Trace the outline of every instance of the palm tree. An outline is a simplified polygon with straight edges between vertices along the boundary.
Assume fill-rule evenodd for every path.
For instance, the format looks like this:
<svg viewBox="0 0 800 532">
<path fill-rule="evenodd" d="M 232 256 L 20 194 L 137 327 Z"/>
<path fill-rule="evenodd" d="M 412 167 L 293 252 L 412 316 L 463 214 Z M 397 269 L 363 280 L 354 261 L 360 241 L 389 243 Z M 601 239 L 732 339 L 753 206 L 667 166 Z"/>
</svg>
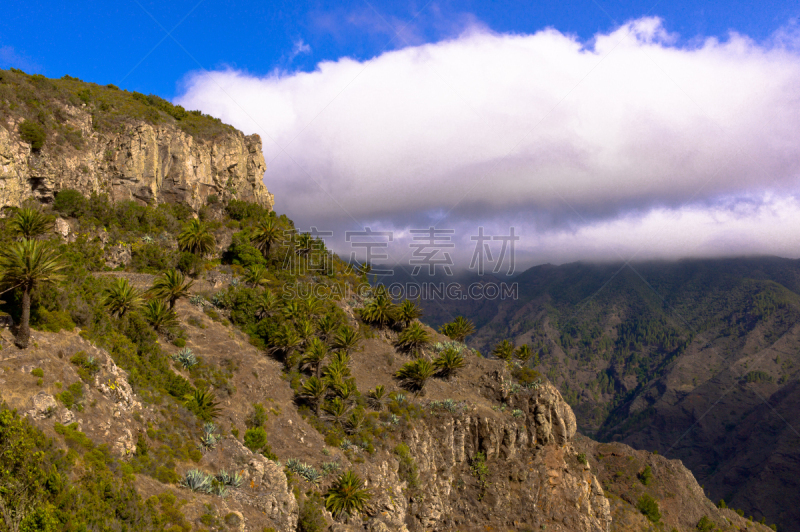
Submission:
<svg viewBox="0 0 800 532">
<path fill-rule="evenodd" d="M 0 251 L 0 283 L 9 289 L 18 287 L 22 289 L 22 314 L 20 324 L 15 339 L 15 344 L 21 349 L 27 348 L 30 340 L 30 318 L 31 292 L 36 286 L 57 281 L 63 279 L 62 271 L 65 267 L 57 252 L 48 247 L 46 243 L 30 239 L 23 239 L 22 241 L 9 244 Z"/>
<path fill-rule="evenodd" d="M 302 344 L 303 340 L 297 333 L 294 328 L 287 324 L 283 324 L 276 335 L 275 348 L 283 352 L 286 365 L 291 368 L 294 364 L 296 360 L 293 356 L 294 350 Z"/>
<path fill-rule="evenodd" d="M 523 366 L 530 360 L 533 355 L 533 351 L 531 349 L 529 345 L 525 344 L 516 349 L 515 358 L 521 362 Z"/>
<path fill-rule="evenodd" d="M 178 235 L 177 241 L 181 251 L 187 251 L 194 254 L 204 255 L 212 251 L 216 243 L 214 235 L 210 231 L 208 225 L 197 219 L 191 219 Z"/>
<path fill-rule="evenodd" d="M 332 386 L 338 385 L 345 381 L 351 374 L 349 366 L 347 364 L 347 358 L 344 359 L 336 357 L 337 353 L 332 361 L 323 369 L 322 374 L 328 383 Z"/>
<path fill-rule="evenodd" d="M 327 383 L 316 376 L 312 376 L 303 383 L 300 393 L 300 395 L 313 403 L 315 408 L 315 415 L 320 418 L 322 403 L 327 393 L 328 389 Z"/>
<path fill-rule="evenodd" d="M 382 410 L 384 401 L 386 397 L 386 393 L 384 385 L 377 385 L 375 389 L 368 392 L 368 401 L 371 407 L 377 410 Z"/>
<path fill-rule="evenodd" d="M 309 343 L 305 355 L 301 361 L 301 368 L 309 368 L 313 369 L 315 375 L 318 379 L 320 377 L 321 365 L 327 356 L 328 354 L 328 346 L 318 338 L 313 338 Z"/>
<path fill-rule="evenodd" d="M 364 483 L 351 469 L 341 475 L 333 486 L 326 492 L 325 507 L 329 511 L 337 518 L 342 514 L 350 515 L 356 512 L 363 512 L 371 496 L 368 490 L 363 488 Z"/>
<path fill-rule="evenodd" d="M 252 287 L 257 287 L 268 282 L 266 279 L 268 269 L 262 265 L 256 264 L 248 267 L 245 273 L 244 278 L 245 282 L 249 283 Z"/>
<path fill-rule="evenodd" d="M 430 337 L 428 333 L 420 323 L 414 322 L 399 334 L 397 344 L 400 348 L 411 353 L 415 356 L 419 356 L 422 349 L 430 343 Z"/>
<path fill-rule="evenodd" d="M 446 379 L 448 379 L 455 374 L 457 370 L 463 368 L 465 365 L 465 361 L 463 356 L 456 349 L 448 348 L 443 351 L 433 362 L 434 366 L 438 371 L 439 375 Z"/>
<path fill-rule="evenodd" d="M 467 336 L 474 334 L 475 330 L 474 324 L 469 320 L 461 316 L 457 316 L 454 321 L 443 325 L 440 329 L 441 333 L 455 341 L 463 343 Z"/>
<path fill-rule="evenodd" d="M 359 333 L 349 326 L 346 325 L 341 327 L 334 338 L 333 347 L 338 350 L 342 351 L 348 355 L 357 347 L 360 337 Z"/>
<path fill-rule="evenodd" d="M 205 389 L 195 389 L 191 394 L 187 394 L 184 398 L 184 404 L 188 410 L 192 411 L 201 419 L 208 422 L 219 416 L 221 410 L 214 394 L 207 388 Z"/>
<path fill-rule="evenodd" d="M 184 275 L 180 272 L 174 269 L 170 269 L 163 273 L 162 276 L 155 281 L 150 291 L 155 297 L 169 301 L 169 308 L 173 309 L 176 301 L 180 298 L 188 296 L 191 287 L 194 281 L 190 281 L 186 282 Z"/>
<path fill-rule="evenodd" d="M 165 332 L 178 325 L 178 320 L 173 310 L 168 307 L 168 305 L 161 300 L 152 300 L 147 302 L 143 312 L 145 318 L 156 331 L 161 332 Z"/>
<path fill-rule="evenodd" d="M 306 318 L 301 318 L 296 326 L 296 330 L 301 339 L 303 344 L 309 341 L 310 338 L 314 335 L 315 331 L 315 327 L 312 321 Z"/>
<path fill-rule="evenodd" d="M 289 300 L 284 304 L 283 313 L 284 317 L 288 320 L 294 322 L 298 321 L 304 314 L 303 310 L 297 300 Z"/>
<path fill-rule="evenodd" d="M 256 309 L 256 314 L 259 319 L 264 319 L 264 318 L 272 315 L 277 308 L 278 304 L 277 297 L 269 290 L 265 290 L 258 299 Z"/>
<path fill-rule="evenodd" d="M 396 313 L 396 306 L 387 295 L 383 293 L 379 293 L 376 297 L 365 304 L 361 311 L 361 316 L 366 322 L 378 325 L 382 327 L 394 321 Z"/>
<path fill-rule="evenodd" d="M 339 327 L 339 323 L 335 316 L 329 313 L 320 318 L 317 323 L 317 328 L 320 334 L 321 338 L 327 342 L 330 338 L 331 334 Z"/>
<path fill-rule="evenodd" d="M 496 345 L 492 352 L 496 357 L 503 360 L 507 362 L 511 361 L 514 353 L 514 348 L 513 344 L 506 339 L 501 342 L 500 344 Z"/>
<path fill-rule="evenodd" d="M 34 239 L 52 230 L 53 224 L 53 219 L 49 216 L 45 215 L 41 210 L 31 207 L 25 207 L 17 210 L 10 223 L 10 227 L 11 231 L 24 239 Z"/>
<path fill-rule="evenodd" d="M 340 397 L 336 397 L 324 406 L 324 410 L 332 417 L 337 425 L 341 425 L 341 421 L 347 413 L 349 409 L 348 405 Z"/>
<path fill-rule="evenodd" d="M 435 367 L 431 362 L 425 359 L 419 359 L 405 364 L 396 372 L 395 377 L 400 379 L 404 387 L 416 391 L 417 396 L 422 391 L 427 381 L 435 373 Z"/>
<path fill-rule="evenodd" d="M 251 241 L 256 248 L 260 250 L 265 258 L 269 258 L 270 249 L 274 243 L 280 239 L 281 235 L 281 231 L 279 226 L 274 217 L 268 217 L 258 222 L 251 235 Z"/>
<path fill-rule="evenodd" d="M 131 286 L 127 279 L 121 277 L 116 279 L 112 286 L 104 291 L 105 296 L 102 303 L 108 308 L 112 315 L 122 318 L 127 312 L 137 309 L 142 305 L 143 301 L 142 295 L 140 291 Z"/>
<path fill-rule="evenodd" d="M 310 294 L 309 296 L 303 299 L 302 303 L 304 309 L 308 315 L 313 316 L 317 316 L 321 314 L 324 310 L 324 304 L 321 300 Z"/>
<path fill-rule="evenodd" d="M 409 326 L 412 321 L 421 317 L 423 313 L 419 306 L 410 300 L 404 300 L 397 310 L 397 320 L 402 324 L 404 328 Z"/>
</svg>

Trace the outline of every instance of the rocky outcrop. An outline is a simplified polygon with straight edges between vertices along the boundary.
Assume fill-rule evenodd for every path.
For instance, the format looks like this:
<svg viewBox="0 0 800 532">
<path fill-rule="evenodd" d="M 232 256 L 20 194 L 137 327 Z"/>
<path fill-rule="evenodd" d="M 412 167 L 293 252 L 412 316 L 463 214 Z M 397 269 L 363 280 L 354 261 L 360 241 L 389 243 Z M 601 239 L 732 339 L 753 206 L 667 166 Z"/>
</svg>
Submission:
<svg viewBox="0 0 800 532">
<path fill-rule="evenodd" d="M 66 188 L 76 189 L 88 196 L 92 193 L 107 193 L 114 200 L 134 200 L 146 203 L 181 202 L 196 210 L 205 205 L 209 196 L 215 195 L 222 201 L 233 199 L 246 200 L 271 208 L 274 200 L 262 181 L 266 168 L 259 135 L 246 136 L 238 131 L 232 130 L 211 140 L 201 140 L 170 124 L 153 125 L 142 121 L 128 121 L 115 133 L 99 133 L 93 129 L 92 116 L 86 109 L 64 104 L 62 110 L 68 126 L 80 132 L 85 142 L 80 150 L 47 145 L 38 152 L 21 140 L 18 130 L 21 120 L 12 119 L 0 128 L 0 206 L 17 206 L 32 196 L 46 203 L 51 202 L 56 192 Z"/>
</svg>

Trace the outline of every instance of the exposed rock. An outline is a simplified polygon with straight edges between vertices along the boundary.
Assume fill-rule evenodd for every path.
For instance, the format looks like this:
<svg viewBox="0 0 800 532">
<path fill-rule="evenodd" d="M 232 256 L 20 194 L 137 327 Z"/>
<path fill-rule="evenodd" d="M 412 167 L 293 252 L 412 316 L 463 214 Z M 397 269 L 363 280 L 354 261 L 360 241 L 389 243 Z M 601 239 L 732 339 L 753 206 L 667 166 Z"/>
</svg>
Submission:
<svg viewBox="0 0 800 532">
<path fill-rule="evenodd" d="M 130 120 L 117 134 L 101 134 L 93 130 L 91 114 L 85 109 L 64 105 L 62 110 L 69 126 L 81 131 L 85 144 L 82 150 L 72 150 L 55 155 L 47 145 L 39 152 L 33 152 L 28 144 L 21 141 L 18 131 L 20 120 L 10 119 L 11 131 L 0 125 L 0 206 L 20 206 L 24 200 L 33 196 L 45 203 L 52 202 L 56 191 L 69 188 L 78 190 L 87 196 L 93 193 L 108 193 L 113 200 L 134 200 L 146 203 L 184 203 L 196 211 L 205 204 L 209 196 L 216 195 L 221 200 L 237 199 L 250 201 L 271 208 L 275 201 L 262 182 L 266 168 L 259 135 L 246 136 L 239 131 L 232 131 L 211 141 L 197 139 L 171 124 L 152 125 L 142 121 Z"/>
<path fill-rule="evenodd" d="M 69 236 L 71 229 L 67 221 L 60 217 L 56 219 L 54 225 L 54 231 L 58 234 L 65 239 Z"/>
<path fill-rule="evenodd" d="M 118 244 L 104 249 L 104 259 L 107 267 L 114 269 L 120 266 L 124 266 L 129 263 L 132 257 L 130 245 L 124 244 Z"/>
<path fill-rule="evenodd" d="M 53 396 L 44 392 L 40 392 L 29 399 L 32 407 L 27 413 L 28 417 L 34 420 L 41 420 L 51 417 L 57 408 L 58 404 Z"/>
</svg>

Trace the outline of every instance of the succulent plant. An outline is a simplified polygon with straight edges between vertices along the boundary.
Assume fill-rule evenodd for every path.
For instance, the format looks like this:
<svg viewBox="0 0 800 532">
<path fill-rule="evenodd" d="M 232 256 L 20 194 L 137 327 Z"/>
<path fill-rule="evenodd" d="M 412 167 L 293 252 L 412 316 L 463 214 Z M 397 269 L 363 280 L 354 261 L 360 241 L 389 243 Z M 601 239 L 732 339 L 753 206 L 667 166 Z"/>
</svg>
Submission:
<svg viewBox="0 0 800 532">
<path fill-rule="evenodd" d="M 195 366 L 198 362 L 196 357 L 190 348 L 184 348 L 171 357 L 185 369 L 190 369 Z"/>
<path fill-rule="evenodd" d="M 183 486 L 188 488 L 193 491 L 199 491 L 203 492 L 208 489 L 212 478 L 202 471 L 195 469 L 191 469 L 186 472 L 181 484 Z"/>
</svg>

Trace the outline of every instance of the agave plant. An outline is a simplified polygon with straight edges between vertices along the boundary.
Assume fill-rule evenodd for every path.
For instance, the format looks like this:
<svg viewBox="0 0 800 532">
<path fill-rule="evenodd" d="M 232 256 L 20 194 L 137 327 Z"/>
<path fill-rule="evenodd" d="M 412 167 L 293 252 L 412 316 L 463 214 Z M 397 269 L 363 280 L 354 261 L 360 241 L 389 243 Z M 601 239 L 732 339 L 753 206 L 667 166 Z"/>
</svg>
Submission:
<svg viewBox="0 0 800 532">
<path fill-rule="evenodd" d="M 225 469 L 221 469 L 216 476 L 216 480 L 222 485 L 237 488 L 241 486 L 243 480 L 241 476 L 238 472 L 228 473 Z"/>
<path fill-rule="evenodd" d="M 212 422 L 208 422 L 204 424 L 203 433 L 200 438 L 201 444 L 203 448 L 208 449 L 213 449 L 219 441 L 222 438 L 216 433 L 217 429 L 216 425 Z"/>
<path fill-rule="evenodd" d="M 323 476 L 327 476 L 340 470 L 341 468 L 341 463 L 337 460 L 338 461 L 324 462 L 321 466 Z"/>
<path fill-rule="evenodd" d="M 371 497 L 370 492 L 364 488 L 363 480 L 351 470 L 349 470 L 341 475 L 330 489 L 326 492 L 325 505 L 326 509 L 332 513 L 336 518 L 344 514 L 351 515 L 355 513 L 359 513 L 364 511 L 368 502 Z"/>
<path fill-rule="evenodd" d="M 186 472 L 181 482 L 181 485 L 188 488 L 193 491 L 205 492 L 210 486 L 212 478 L 202 471 L 195 469 L 191 469 Z"/>
<path fill-rule="evenodd" d="M 172 356 L 173 359 L 185 369 L 190 369 L 195 366 L 198 362 L 196 357 L 190 348 L 183 348 L 177 353 Z"/>
<path fill-rule="evenodd" d="M 207 302 L 206 301 L 204 297 L 200 295 L 194 295 L 189 298 L 190 304 L 201 308 L 205 306 Z"/>
<path fill-rule="evenodd" d="M 154 241 L 153 237 L 149 235 L 143 235 L 145 236 L 141 237 L 142 242 L 143 242 L 147 244 L 152 244 Z"/>
</svg>

